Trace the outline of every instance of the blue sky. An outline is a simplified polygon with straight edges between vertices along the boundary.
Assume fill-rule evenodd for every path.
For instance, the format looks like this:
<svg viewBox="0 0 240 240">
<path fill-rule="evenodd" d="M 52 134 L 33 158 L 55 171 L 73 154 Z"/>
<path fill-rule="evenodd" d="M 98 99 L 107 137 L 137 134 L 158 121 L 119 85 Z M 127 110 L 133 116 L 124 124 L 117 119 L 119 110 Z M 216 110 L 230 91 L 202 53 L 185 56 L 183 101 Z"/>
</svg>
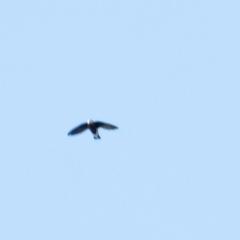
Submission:
<svg viewBox="0 0 240 240">
<path fill-rule="evenodd" d="M 3 1 L 0 6 L 0 27 L 1 31 L 0 70 L 1 158 L 0 165 L 0 240 L 57 239 L 121 240 L 126 239 L 205 240 L 240 239 L 240 174 L 240 139 L 240 107 L 240 47 L 240 1 L 60 1 L 15 1 Z M 68 131 L 89 118 L 108 122 L 120 127 L 117 131 L 100 130 L 101 141 L 95 141 L 89 131 L 74 137 L 67 137 Z"/>
</svg>

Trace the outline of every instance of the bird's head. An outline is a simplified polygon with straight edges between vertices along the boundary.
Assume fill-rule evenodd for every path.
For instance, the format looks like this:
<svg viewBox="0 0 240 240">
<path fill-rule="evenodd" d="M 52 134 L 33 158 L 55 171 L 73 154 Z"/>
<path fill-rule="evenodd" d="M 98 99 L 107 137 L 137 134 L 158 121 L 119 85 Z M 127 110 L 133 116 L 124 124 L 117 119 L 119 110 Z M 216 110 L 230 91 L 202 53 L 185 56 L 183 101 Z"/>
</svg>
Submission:
<svg viewBox="0 0 240 240">
<path fill-rule="evenodd" d="M 87 124 L 90 124 L 94 122 L 90 119 L 88 119 L 87 122 Z"/>
</svg>

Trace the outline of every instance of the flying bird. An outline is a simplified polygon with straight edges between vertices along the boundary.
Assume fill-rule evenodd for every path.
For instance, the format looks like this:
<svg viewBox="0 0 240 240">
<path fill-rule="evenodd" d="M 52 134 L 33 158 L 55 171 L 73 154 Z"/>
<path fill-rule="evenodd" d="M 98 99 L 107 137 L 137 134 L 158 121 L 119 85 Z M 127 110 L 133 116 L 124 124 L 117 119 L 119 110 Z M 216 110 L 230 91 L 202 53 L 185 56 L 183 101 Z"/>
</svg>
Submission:
<svg viewBox="0 0 240 240">
<path fill-rule="evenodd" d="M 81 133 L 86 130 L 89 129 L 92 133 L 94 137 L 94 139 L 100 139 L 99 133 L 98 132 L 98 128 L 100 127 L 109 130 L 118 129 L 118 127 L 114 126 L 114 125 L 98 121 L 95 122 L 88 118 L 87 123 L 85 123 L 81 124 L 73 129 L 67 134 L 69 135 L 73 135 Z"/>
</svg>

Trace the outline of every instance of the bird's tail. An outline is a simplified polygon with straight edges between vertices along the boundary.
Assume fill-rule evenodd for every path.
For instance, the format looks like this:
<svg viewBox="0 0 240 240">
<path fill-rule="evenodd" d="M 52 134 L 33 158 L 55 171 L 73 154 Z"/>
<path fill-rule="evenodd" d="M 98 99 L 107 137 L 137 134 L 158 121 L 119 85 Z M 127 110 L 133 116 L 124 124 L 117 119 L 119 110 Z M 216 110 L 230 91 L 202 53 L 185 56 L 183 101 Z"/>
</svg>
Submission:
<svg viewBox="0 0 240 240">
<path fill-rule="evenodd" d="M 100 139 L 101 139 L 99 135 L 95 136 L 94 137 L 95 140 Z"/>
</svg>

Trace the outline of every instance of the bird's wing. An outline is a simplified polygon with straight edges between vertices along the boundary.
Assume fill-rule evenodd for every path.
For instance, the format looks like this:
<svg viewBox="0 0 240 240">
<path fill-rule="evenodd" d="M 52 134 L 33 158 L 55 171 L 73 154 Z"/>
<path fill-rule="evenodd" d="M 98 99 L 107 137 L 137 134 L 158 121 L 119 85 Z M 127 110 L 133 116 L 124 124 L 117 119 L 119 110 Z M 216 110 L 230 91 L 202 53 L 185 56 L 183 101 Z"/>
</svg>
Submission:
<svg viewBox="0 0 240 240">
<path fill-rule="evenodd" d="M 98 121 L 96 122 L 95 123 L 96 127 L 99 127 L 110 130 L 113 129 L 118 129 L 118 127 L 114 126 L 114 125 L 102 122 Z"/>
<path fill-rule="evenodd" d="M 88 127 L 87 123 L 83 123 L 85 124 L 82 124 L 76 127 L 69 132 L 68 135 L 73 135 L 81 133 L 87 129 L 88 129 Z"/>
</svg>

